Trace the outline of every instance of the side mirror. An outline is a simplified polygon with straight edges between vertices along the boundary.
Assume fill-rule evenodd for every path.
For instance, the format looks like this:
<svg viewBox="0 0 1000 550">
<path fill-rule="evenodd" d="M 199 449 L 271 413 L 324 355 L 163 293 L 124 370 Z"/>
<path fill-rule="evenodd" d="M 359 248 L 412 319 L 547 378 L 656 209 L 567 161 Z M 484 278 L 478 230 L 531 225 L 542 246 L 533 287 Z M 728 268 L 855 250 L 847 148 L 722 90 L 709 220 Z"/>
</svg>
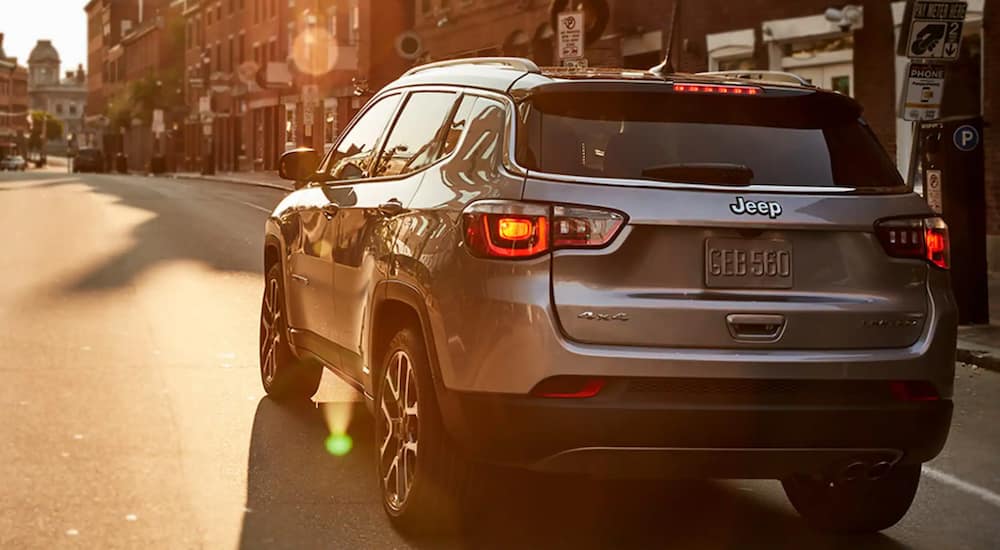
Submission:
<svg viewBox="0 0 1000 550">
<path fill-rule="evenodd" d="M 284 153 L 281 157 L 279 163 L 279 175 L 282 179 L 294 181 L 296 189 L 303 187 L 312 177 L 315 173 L 319 164 L 319 156 L 315 150 L 308 148 L 298 148 Z"/>
</svg>

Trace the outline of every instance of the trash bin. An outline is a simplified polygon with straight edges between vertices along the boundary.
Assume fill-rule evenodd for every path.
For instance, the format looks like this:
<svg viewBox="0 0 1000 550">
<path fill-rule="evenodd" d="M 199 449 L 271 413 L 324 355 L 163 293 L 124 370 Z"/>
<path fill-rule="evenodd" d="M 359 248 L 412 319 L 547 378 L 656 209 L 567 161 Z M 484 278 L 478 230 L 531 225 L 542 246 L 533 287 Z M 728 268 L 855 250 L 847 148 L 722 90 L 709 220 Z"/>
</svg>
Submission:
<svg viewBox="0 0 1000 550">
<path fill-rule="evenodd" d="M 165 156 L 161 155 L 156 155 L 151 158 L 150 165 L 150 172 L 155 175 L 159 175 L 166 172 L 166 160 Z"/>
<path fill-rule="evenodd" d="M 214 175 L 215 173 L 214 154 L 210 153 L 203 156 L 202 175 Z"/>
<path fill-rule="evenodd" d="M 115 171 L 124 174 L 128 172 L 127 157 L 124 153 L 117 153 L 115 157 Z"/>
</svg>

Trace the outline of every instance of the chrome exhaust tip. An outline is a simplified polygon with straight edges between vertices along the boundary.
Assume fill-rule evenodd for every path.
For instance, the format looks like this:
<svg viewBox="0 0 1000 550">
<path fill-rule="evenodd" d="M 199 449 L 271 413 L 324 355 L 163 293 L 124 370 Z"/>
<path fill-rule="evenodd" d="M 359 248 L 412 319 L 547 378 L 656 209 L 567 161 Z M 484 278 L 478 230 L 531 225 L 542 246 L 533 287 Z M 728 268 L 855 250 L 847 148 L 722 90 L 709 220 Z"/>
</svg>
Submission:
<svg viewBox="0 0 1000 550">
<path fill-rule="evenodd" d="M 893 467 L 893 463 L 883 460 L 875 463 L 869 468 L 866 475 L 868 479 L 873 481 L 881 479 L 888 475 Z"/>
<path fill-rule="evenodd" d="M 846 466 L 839 472 L 838 479 L 842 482 L 850 482 L 862 479 L 865 477 L 869 470 L 869 466 L 867 463 L 860 461 L 855 461 Z"/>
</svg>

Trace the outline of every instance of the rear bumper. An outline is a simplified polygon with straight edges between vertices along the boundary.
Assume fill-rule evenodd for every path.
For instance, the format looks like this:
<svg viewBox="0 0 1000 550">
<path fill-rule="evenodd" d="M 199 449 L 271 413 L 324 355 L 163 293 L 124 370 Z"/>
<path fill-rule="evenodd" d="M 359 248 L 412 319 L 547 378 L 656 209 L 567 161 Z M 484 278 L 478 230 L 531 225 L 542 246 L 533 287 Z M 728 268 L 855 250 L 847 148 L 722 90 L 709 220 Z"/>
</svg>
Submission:
<svg viewBox="0 0 1000 550">
<path fill-rule="evenodd" d="M 564 400 L 444 391 L 440 399 L 444 419 L 451 434 L 473 457 L 490 462 L 550 472 L 586 474 L 598 477 L 670 478 L 674 477 L 737 478 L 779 478 L 795 473 L 831 474 L 851 461 L 923 463 L 938 455 L 947 439 L 952 411 L 951 400 L 860 405 L 744 405 L 732 406 L 673 403 L 637 403 L 624 401 L 614 393 L 584 400 Z"/>
</svg>

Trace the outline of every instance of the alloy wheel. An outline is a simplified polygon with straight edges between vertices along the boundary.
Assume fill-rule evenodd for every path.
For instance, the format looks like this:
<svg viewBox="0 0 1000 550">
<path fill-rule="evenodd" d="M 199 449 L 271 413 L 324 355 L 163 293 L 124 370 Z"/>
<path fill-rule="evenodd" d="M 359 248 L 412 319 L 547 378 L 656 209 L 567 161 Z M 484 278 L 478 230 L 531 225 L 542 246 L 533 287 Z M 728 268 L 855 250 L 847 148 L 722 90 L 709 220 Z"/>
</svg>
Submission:
<svg viewBox="0 0 1000 550">
<path fill-rule="evenodd" d="M 268 282 L 264 294 L 261 319 L 261 333 L 260 337 L 261 355 L 261 368 L 265 384 L 269 386 L 274 380 L 277 369 L 277 359 L 276 355 L 280 344 L 281 332 L 280 328 L 281 316 L 280 293 L 277 279 L 271 278 Z"/>
<path fill-rule="evenodd" d="M 404 507 L 413 485 L 416 471 L 419 428 L 418 413 L 418 396 L 417 381 L 411 358 L 405 351 L 396 351 L 386 365 L 379 406 L 380 426 L 379 472 L 382 477 L 383 494 L 389 508 L 398 512 Z"/>
</svg>

